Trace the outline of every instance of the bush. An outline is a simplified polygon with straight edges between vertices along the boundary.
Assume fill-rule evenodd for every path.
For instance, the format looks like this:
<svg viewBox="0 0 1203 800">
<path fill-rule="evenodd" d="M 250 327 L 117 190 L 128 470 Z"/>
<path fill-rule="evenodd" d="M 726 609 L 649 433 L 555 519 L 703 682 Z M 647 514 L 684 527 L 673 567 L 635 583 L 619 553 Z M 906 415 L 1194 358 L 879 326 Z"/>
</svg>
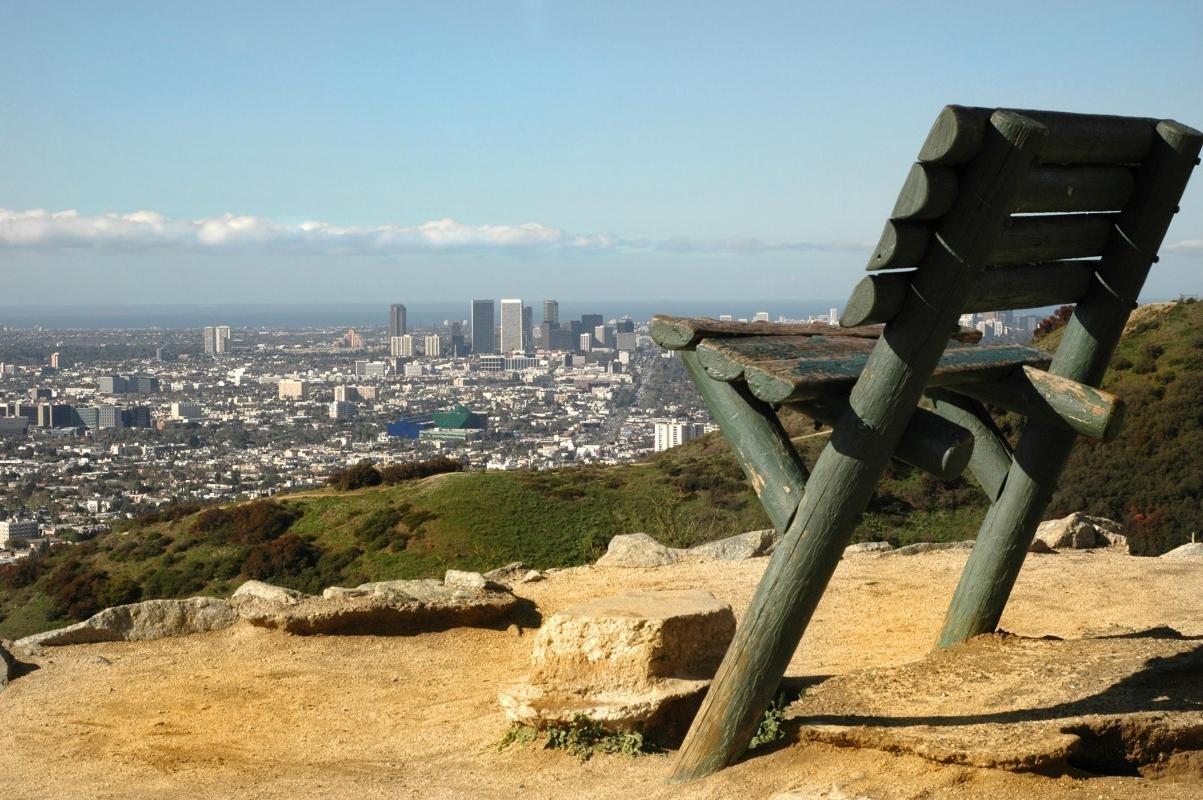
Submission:
<svg viewBox="0 0 1203 800">
<path fill-rule="evenodd" d="M 192 533 L 207 536 L 214 544 L 227 544 L 255 545 L 273 540 L 285 533 L 302 514 L 295 509 L 272 500 L 261 500 L 225 508 L 210 508 L 198 515 L 190 529 Z"/>
<path fill-rule="evenodd" d="M 379 472 L 384 483 L 392 485 L 405 481 L 423 478 L 438 474 L 463 471 L 463 465 L 460 461 L 443 456 L 439 456 L 425 461 L 389 464 Z"/>
<path fill-rule="evenodd" d="M 243 573 L 253 579 L 268 581 L 298 577 L 306 570 L 316 565 L 321 555 L 318 549 L 295 534 L 288 533 L 274 540 L 254 546 L 249 551 L 242 567 Z"/>
<path fill-rule="evenodd" d="M 46 572 L 48 568 L 43 558 L 36 556 L 31 556 L 19 560 L 12 564 L 0 566 L 0 584 L 11 589 L 19 589 L 32 585 Z"/>
<path fill-rule="evenodd" d="M 327 480 L 327 484 L 340 491 L 348 491 L 368 487 L 380 485 L 382 481 L 381 472 L 374 467 L 370 461 L 365 461 L 345 470 L 337 471 L 329 476 Z"/>
</svg>

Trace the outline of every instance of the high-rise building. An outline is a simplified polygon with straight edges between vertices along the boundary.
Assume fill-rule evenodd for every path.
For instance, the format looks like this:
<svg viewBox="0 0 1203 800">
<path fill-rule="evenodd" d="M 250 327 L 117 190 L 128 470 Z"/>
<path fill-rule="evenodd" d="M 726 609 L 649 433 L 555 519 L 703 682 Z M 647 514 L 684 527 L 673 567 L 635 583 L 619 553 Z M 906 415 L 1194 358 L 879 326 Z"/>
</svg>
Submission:
<svg viewBox="0 0 1203 800">
<path fill-rule="evenodd" d="M 494 328 L 494 300 L 473 300 L 471 304 L 471 340 L 473 354 L 490 354 L 496 352 Z"/>
<path fill-rule="evenodd" d="M 623 332 L 619 331 L 616 336 L 616 346 L 619 351 L 626 352 L 636 350 L 637 336 L 634 332 Z"/>
<path fill-rule="evenodd" d="M 581 333 L 579 336 L 579 345 L 578 349 L 583 352 L 590 352 L 592 349 L 593 335 L 590 333 Z"/>
<path fill-rule="evenodd" d="M 550 323 L 554 325 L 559 323 L 559 305 L 557 300 L 545 299 L 543 302 L 543 312 L 542 323 Z"/>
<path fill-rule="evenodd" d="M 308 385 L 306 381 L 298 379 L 281 379 L 278 385 L 278 395 L 280 399 L 295 399 L 302 400 L 308 398 Z"/>
<path fill-rule="evenodd" d="M 414 336 L 406 334 L 404 335 L 390 337 L 390 355 L 395 358 L 398 357 L 412 357 L 414 348 Z"/>
<path fill-rule="evenodd" d="M 440 344 L 440 337 L 437 335 L 429 335 L 425 337 L 424 347 L 425 355 L 430 358 L 435 358 L 440 357 L 441 353 Z"/>
<path fill-rule="evenodd" d="M 501 345 L 500 349 L 502 353 L 522 352 L 524 348 L 523 333 L 523 308 L 521 299 L 501 299 Z"/>
<path fill-rule="evenodd" d="M 755 312 L 754 321 L 763 322 L 770 322 L 770 316 L 769 312 L 765 311 Z"/>
<path fill-rule="evenodd" d="M 522 307 L 522 326 L 523 350 L 527 351 L 532 348 L 533 336 L 532 332 L 533 324 L 533 308 L 527 304 Z"/>
<path fill-rule="evenodd" d="M 386 372 L 386 364 L 382 361 L 376 361 L 358 360 L 353 363 L 356 377 L 383 378 Z"/>
<path fill-rule="evenodd" d="M 406 306 L 402 304 L 392 304 L 389 310 L 389 337 L 398 337 L 407 334 Z"/>
<path fill-rule="evenodd" d="M 126 378 L 116 375 L 104 375 L 97 378 L 97 392 L 104 394 L 123 394 L 127 392 L 128 386 Z"/>
<path fill-rule="evenodd" d="M 356 416 L 357 409 L 354 403 L 345 401 L 336 400 L 329 405 L 328 412 L 329 418 L 337 420 L 347 420 Z"/>
<path fill-rule="evenodd" d="M 212 326 L 207 326 L 203 328 L 203 339 L 204 353 L 207 355 L 214 355 L 216 352 L 216 327 Z"/>
<path fill-rule="evenodd" d="M 49 361 L 49 366 L 54 369 L 61 369 L 64 365 L 63 360 L 59 352 L 55 352 L 51 354 Z"/>
<path fill-rule="evenodd" d="M 702 436 L 704 432 L 704 427 L 703 423 L 679 422 L 657 422 L 655 426 L 654 452 L 660 452 Z"/>
<path fill-rule="evenodd" d="M 624 318 L 616 321 L 616 331 L 619 333 L 635 333 L 635 325 L 633 320 L 629 318 Z"/>
<path fill-rule="evenodd" d="M 215 327 L 215 354 L 225 354 L 228 350 L 228 344 L 231 337 L 231 330 L 229 326 L 225 325 L 221 325 Z"/>
</svg>

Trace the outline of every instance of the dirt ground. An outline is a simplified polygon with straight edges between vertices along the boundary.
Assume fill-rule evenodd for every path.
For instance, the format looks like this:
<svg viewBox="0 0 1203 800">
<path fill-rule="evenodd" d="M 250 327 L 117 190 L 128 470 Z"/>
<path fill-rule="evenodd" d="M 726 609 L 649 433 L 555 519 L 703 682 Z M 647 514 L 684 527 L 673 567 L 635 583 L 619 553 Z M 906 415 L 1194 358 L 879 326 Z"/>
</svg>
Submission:
<svg viewBox="0 0 1203 800">
<path fill-rule="evenodd" d="M 567 754 L 531 747 L 496 748 L 507 726 L 496 699 L 498 689 L 526 672 L 532 631 L 461 629 L 403 637 L 298 637 L 242 625 L 212 634 L 146 643 L 100 644 L 53 649 L 0 694 L 0 797 L 6 798 L 401 798 L 769 798 L 790 790 L 853 798 L 1202 798 L 1203 783 L 1076 775 L 1054 777 L 938 763 L 916 756 L 809 741 L 788 740 L 707 779 L 683 786 L 665 785 L 671 755 L 597 757 L 583 765 Z M 843 561 L 789 670 L 793 676 L 826 676 L 918 662 L 930 652 L 966 553 L 960 550 L 907 557 L 853 556 Z M 1203 636 L 1203 565 L 1088 551 L 1030 557 L 1001 625 L 1018 636 L 1079 638 L 1169 626 L 1188 636 Z M 766 561 L 730 564 L 685 564 L 655 569 L 574 569 L 517 589 L 545 615 L 582 599 L 631 589 L 706 588 L 742 613 Z"/>
</svg>

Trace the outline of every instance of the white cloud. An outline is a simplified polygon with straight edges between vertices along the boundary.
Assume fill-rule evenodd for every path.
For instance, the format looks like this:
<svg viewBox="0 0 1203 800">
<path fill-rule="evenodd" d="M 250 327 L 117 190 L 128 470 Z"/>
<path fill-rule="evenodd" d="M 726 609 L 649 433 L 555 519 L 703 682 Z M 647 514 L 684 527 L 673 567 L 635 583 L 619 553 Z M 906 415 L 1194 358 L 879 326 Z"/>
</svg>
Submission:
<svg viewBox="0 0 1203 800">
<path fill-rule="evenodd" d="M 1164 245 L 1162 249 L 1167 252 L 1175 253 L 1194 254 L 1203 254 L 1203 239 L 1190 239 L 1178 241 Z"/>
<path fill-rule="evenodd" d="M 258 217 L 228 213 L 218 217 L 195 219 L 173 219 L 152 211 L 82 215 L 74 210 L 52 212 L 41 209 L 14 211 L 0 209 L 0 247 L 48 249 L 61 248 L 88 248 L 129 251 L 165 248 L 178 248 L 214 251 L 255 248 L 304 253 L 393 253 L 447 251 L 535 251 L 562 252 L 650 251 L 691 254 L 734 254 L 749 255 L 772 252 L 863 251 L 872 246 L 868 243 L 812 242 L 779 242 L 749 239 L 624 238 L 607 234 L 574 234 L 541 223 L 469 225 L 452 219 L 434 220 L 415 225 L 339 226 L 319 221 L 284 223 Z"/>
</svg>

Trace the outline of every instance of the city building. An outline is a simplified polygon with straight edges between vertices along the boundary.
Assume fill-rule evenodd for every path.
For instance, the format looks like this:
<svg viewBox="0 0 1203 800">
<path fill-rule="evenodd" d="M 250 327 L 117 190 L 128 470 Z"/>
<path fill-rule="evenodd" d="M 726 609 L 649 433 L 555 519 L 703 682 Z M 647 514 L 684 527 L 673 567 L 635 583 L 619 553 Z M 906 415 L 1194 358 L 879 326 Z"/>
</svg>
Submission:
<svg viewBox="0 0 1203 800">
<path fill-rule="evenodd" d="M 494 300 L 473 300 L 471 304 L 471 336 L 472 352 L 476 354 L 490 354 L 496 352 L 495 339 Z"/>
<path fill-rule="evenodd" d="M 582 352 L 590 352 L 592 349 L 593 337 L 593 333 L 581 333 L 579 336 L 579 350 Z"/>
<path fill-rule="evenodd" d="M 64 359 L 62 359 L 60 353 L 56 352 L 51 354 L 48 365 L 54 369 L 59 369 L 65 366 Z"/>
<path fill-rule="evenodd" d="M 216 327 L 212 326 L 207 326 L 203 328 L 203 342 L 204 352 L 207 356 L 216 354 Z"/>
<path fill-rule="evenodd" d="M 356 377 L 374 378 L 383 378 L 386 373 L 386 364 L 382 361 L 355 360 L 354 365 L 354 369 Z"/>
<path fill-rule="evenodd" d="M 770 322 L 770 316 L 769 312 L 765 311 L 761 311 L 755 313 L 753 320 L 759 322 Z"/>
<path fill-rule="evenodd" d="M 390 338 L 404 336 L 407 332 L 406 306 L 402 304 L 392 304 L 389 310 L 389 327 L 388 329 Z"/>
<path fill-rule="evenodd" d="M 337 420 L 348 420 L 354 418 L 357 412 L 355 404 L 351 402 L 336 400 L 330 404 L 328 412 L 329 418 Z"/>
<path fill-rule="evenodd" d="M 307 381 L 296 379 L 283 379 L 279 381 L 278 390 L 278 395 L 279 399 L 307 399 L 309 391 L 309 387 Z"/>
<path fill-rule="evenodd" d="M 25 433 L 30 425 L 29 420 L 23 417 L 0 417 L 0 436 L 21 435 Z"/>
<path fill-rule="evenodd" d="M 522 307 L 522 325 L 523 351 L 530 351 L 533 346 L 533 308 L 527 304 Z"/>
<path fill-rule="evenodd" d="M 125 378 L 117 375 L 106 375 L 97 377 L 97 392 L 104 394 L 123 394 L 127 392 L 127 382 Z"/>
<path fill-rule="evenodd" d="M 523 337 L 523 307 L 521 299 L 501 299 L 501 344 L 500 349 L 502 353 L 522 352 L 525 348 Z"/>
<path fill-rule="evenodd" d="M 425 337 L 424 348 L 425 355 L 430 358 L 439 358 L 441 353 L 440 346 L 440 337 L 437 335 L 429 335 Z"/>
<path fill-rule="evenodd" d="M 412 357 L 414 354 L 414 337 L 411 335 L 407 335 L 394 336 L 390 337 L 390 355 L 395 358 L 398 357 Z"/>
<path fill-rule="evenodd" d="M 428 365 L 421 363 L 409 363 L 404 366 L 403 373 L 405 377 L 421 377 L 429 373 Z"/>
<path fill-rule="evenodd" d="M 228 344 L 231 337 L 231 330 L 229 326 L 225 325 L 215 326 L 215 334 L 214 341 L 216 354 L 225 354 L 228 350 Z"/>
<path fill-rule="evenodd" d="M 623 332 L 621 331 L 616 334 L 616 348 L 620 351 L 632 351 L 636 349 L 637 335 L 633 332 Z"/>
<path fill-rule="evenodd" d="M 558 325 L 559 321 L 559 305 L 557 300 L 545 299 L 543 302 L 543 308 L 542 323 L 547 324 Z"/>
<path fill-rule="evenodd" d="M 202 410 L 200 405 L 191 403 L 181 402 L 173 402 L 170 407 L 170 415 L 172 419 L 196 419 L 202 417 Z"/>
<path fill-rule="evenodd" d="M 352 328 L 341 337 L 334 342 L 334 346 L 339 349 L 360 350 L 364 348 L 364 341 L 362 335 Z"/>
<path fill-rule="evenodd" d="M 30 520 L 24 521 L 0 521 L 0 545 L 10 549 L 15 545 L 20 546 L 23 550 L 29 540 L 39 538 L 40 530 L 38 522 Z"/>
<path fill-rule="evenodd" d="M 697 438 L 703 435 L 705 426 L 701 423 L 683 422 L 656 422 L 654 430 L 654 452 L 660 452 Z"/>
</svg>

